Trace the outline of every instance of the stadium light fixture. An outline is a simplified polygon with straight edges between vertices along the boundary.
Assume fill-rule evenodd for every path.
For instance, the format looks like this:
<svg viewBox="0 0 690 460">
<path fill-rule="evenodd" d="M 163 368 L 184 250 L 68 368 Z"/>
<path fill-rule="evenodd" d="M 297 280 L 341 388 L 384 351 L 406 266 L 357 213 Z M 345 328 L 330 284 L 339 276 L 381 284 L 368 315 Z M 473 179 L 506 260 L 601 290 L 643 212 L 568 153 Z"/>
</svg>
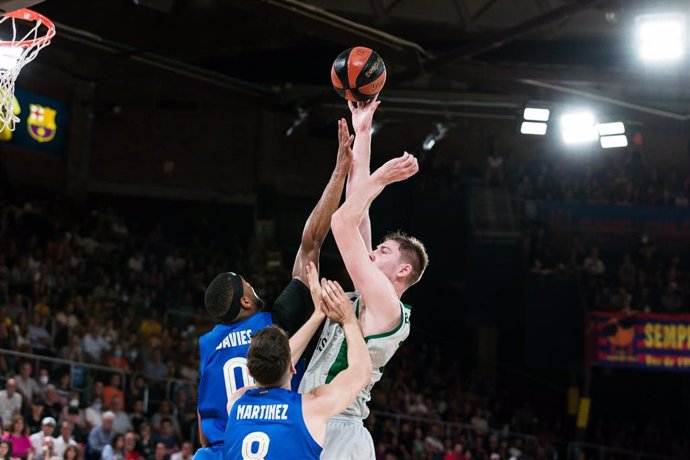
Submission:
<svg viewBox="0 0 690 460">
<path fill-rule="evenodd" d="M 521 129 L 520 130 L 521 134 L 536 135 L 545 135 L 547 131 L 547 123 L 539 122 L 523 121 L 521 125 Z"/>
<path fill-rule="evenodd" d="M 593 113 L 584 111 L 582 112 L 573 112 L 564 114 L 561 118 L 560 122 L 561 132 L 564 143 L 569 144 L 579 144 L 592 142 L 598 139 L 596 127 L 596 121 Z"/>
<path fill-rule="evenodd" d="M 610 123 L 601 123 L 597 125 L 597 129 L 600 137 L 601 136 L 619 135 L 625 133 L 625 126 L 623 122 L 612 122 Z"/>
<path fill-rule="evenodd" d="M 604 136 L 600 138 L 600 143 L 601 147 L 605 149 L 626 147 L 628 144 L 627 135 L 615 135 L 613 136 Z"/>
<path fill-rule="evenodd" d="M 687 27 L 685 15 L 680 13 L 669 13 L 665 14 L 649 14 L 641 15 L 636 18 L 635 30 L 638 52 L 642 60 L 657 63 L 678 61 L 683 57 L 687 43 Z"/>
<path fill-rule="evenodd" d="M 528 121 L 545 122 L 549 120 L 550 113 L 550 109 L 540 108 L 528 107 L 524 109 L 523 116 L 524 120 Z"/>
</svg>

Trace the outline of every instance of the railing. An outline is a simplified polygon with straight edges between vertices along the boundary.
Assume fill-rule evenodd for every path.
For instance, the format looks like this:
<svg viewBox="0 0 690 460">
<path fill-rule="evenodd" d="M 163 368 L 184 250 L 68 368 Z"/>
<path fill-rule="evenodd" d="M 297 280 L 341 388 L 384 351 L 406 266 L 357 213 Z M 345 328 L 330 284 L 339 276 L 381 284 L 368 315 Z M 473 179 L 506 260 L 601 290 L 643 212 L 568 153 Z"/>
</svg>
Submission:
<svg viewBox="0 0 690 460">
<path fill-rule="evenodd" d="M 654 454 L 645 453 L 606 446 L 577 442 L 568 444 L 567 453 L 567 460 L 578 460 L 580 453 L 584 452 L 586 456 L 587 460 L 607 460 L 613 458 L 617 460 L 675 460 L 676 457 Z"/>
<path fill-rule="evenodd" d="M 396 424 L 396 431 L 400 430 L 400 425 L 401 421 L 407 421 L 429 425 L 441 425 L 444 427 L 446 434 L 451 434 L 453 430 L 479 431 L 477 427 L 472 425 L 458 422 L 450 422 L 428 418 L 388 412 L 377 410 L 373 410 L 370 412 L 378 418 L 385 418 L 394 419 Z M 504 430 L 489 429 L 485 430 L 487 435 L 496 435 L 500 437 L 520 437 L 528 443 L 537 444 L 538 440 L 537 436 L 529 434 L 512 432 Z"/>
</svg>

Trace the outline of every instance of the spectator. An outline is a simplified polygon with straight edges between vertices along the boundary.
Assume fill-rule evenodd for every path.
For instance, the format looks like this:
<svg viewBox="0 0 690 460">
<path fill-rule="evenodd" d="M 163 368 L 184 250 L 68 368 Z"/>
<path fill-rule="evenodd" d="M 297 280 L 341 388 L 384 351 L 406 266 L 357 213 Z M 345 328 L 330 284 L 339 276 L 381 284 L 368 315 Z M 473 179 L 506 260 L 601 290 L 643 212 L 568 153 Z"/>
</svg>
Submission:
<svg viewBox="0 0 690 460">
<path fill-rule="evenodd" d="M 12 452 L 14 457 L 25 458 L 34 452 L 31 441 L 28 434 L 29 432 L 22 416 L 17 414 L 12 421 L 8 438 L 12 444 Z"/>
<path fill-rule="evenodd" d="M 165 400 L 160 403 L 158 412 L 153 415 L 151 419 L 151 424 L 155 430 L 160 430 L 161 426 L 162 420 L 166 418 L 170 420 L 173 426 L 173 430 L 176 434 L 180 432 L 180 427 L 172 411 L 171 402 Z"/>
<path fill-rule="evenodd" d="M 38 385 L 39 385 L 41 395 L 42 393 L 43 395 L 45 391 L 50 382 L 50 375 L 48 369 L 42 367 L 39 371 Z"/>
<path fill-rule="evenodd" d="M 81 457 L 81 451 L 79 446 L 77 445 L 71 445 L 67 446 L 64 452 L 63 459 L 66 460 L 79 460 Z"/>
<path fill-rule="evenodd" d="M 103 352 L 109 350 L 109 345 L 101 333 L 101 328 L 96 319 L 93 317 L 89 320 L 88 331 L 82 341 L 83 351 L 85 355 L 91 362 L 98 363 L 102 362 L 101 360 Z"/>
<path fill-rule="evenodd" d="M 170 457 L 168 453 L 168 450 L 163 442 L 159 442 L 155 444 L 153 459 L 154 460 L 169 460 Z"/>
<path fill-rule="evenodd" d="M 87 433 L 84 428 L 84 423 L 83 416 L 80 412 L 78 406 L 76 407 L 70 406 L 67 410 L 66 420 L 70 422 L 72 429 L 72 436 L 78 444 L 85 444 L 88 442 Z"/>
<path fill-rule="evenodd" d="M 177 439 L 173 431 L 173 423 L 171 419 L 166 417 L 161 420 L 159 432 L 153 435 L 152 439 L 155 444 L 163 443 L 165 446 L 167 455 L 171 455 L 173 453 L 178 450 L 179 447 Z"/>
<path fill-rule="evenodd" d="M 165 363 L 161 359 L 161 354 L 160 350 L 156 349 L 152 352 L 150 361 L 146 363 L 145 368 L 145 372 L 148 377 L 152 380 L 156 382 L 160 382 L 164 380 L 168 377 L 168 369 Z"/>
<path fill-rule="evenodd" d="M 140 445 L 143 456 L 147 459 L 153 458 L 155 450 L 155 445 L 153 441 L 151 430 L 151 426 L 147 423 L 142 423 L 139 428 Z"/>
<path fill-rule="evenodd" d="M 32 365 L 28 362 L 23 362 L 20 367 L 20 373 L 14 377 L 16 383 L 17 391 L 21 394 L 24 401 L 27 405 L 30 404 L 34 397 L 40 395 L 40 388 L 35 379 L 31 377 L 32 371 Z"/>
<path fill-rule="evenodd" d="M 41 430 L 35 433 L 31 434 L 30 438 L 35 455 L 42 458 L 42 454 L 44 445 L 44 440 L 48 438 L 52 439 L 52 435 L 56 426 L 56 422 L 54 418 L 50 417 L 45 417 L 42 421 L 42 426 Z"/>
<path fill-rule="evenodd" d="M 124 412 L 123 407 L 123 403 L 122 399 L 118 396 L 113 396 L 112 400 L 112 404 L 111 411 L 115 414 L 115 418 L 113 424 L 113 429 L 116 433 L 123 434 L 127 432 L 132 430 L 132 425 L 130 422 L 129 416 Z"/>
<path fill-rule="evenodd" d="M 185 441 L 182 445 L 180 452 L 175 453 L 172 455 L 170 460 L 191 460 L 193 456 L 193 446 L 189 441 Z"/>
<path fill-rule="evenodd" d="M 56 391 L 61 405 L 65 407 L 69 405 L 70 401 L 71 391 L 71 381 L 69 373 L 63 373 L 60 377 Z"/>
<path fill-rule="evenodd" d="M 103 412 L 101 400 L 100 396 L 95 396 L 93 400 L 91 405 L 85 409 L 84 413 L 86 424 L 89 429 L 100 426 L 103 422 L 102 418 Z"/>
<path fill-rule="evenodd" d="M 50 437 L 46 437 L 43 441 L 43 443 L 40 450 L 37 450 L 33 458 L 36 460 L 61 460 L 61 456 L 57 455 L 54 449 L 54 438 Z"/>
<path fill-rule="evenodd" d="M 599 257 L 599 252 L 598 248 L 593 248 L 590 253 L 590 254 L 584 261 L 583 268 L 586 274 L 593 276 L 602 276 L 606 273 L 605 267 L 603 261 Z"/>
<path fill-rule="evenodd" d="M 3 429 L 8 428 L 14 416 L 20 413 L 22 405 L 22 399 L 20 395 L 16 390 L 16 383 L 14 379 L 11 378 L 7 380 L 4 390 L 0 391 L 0 420 L 1 424 L 0 431 Z"/>
<path fill-rule="evenodd" d="M 83 362 L 84 360 L 84 356 L 82 346 L 82 341 L 80 336 L 76 334 L 71 335 L 69 344 L 62 347 L 60 352 L 60 356 L 64 359 L 72 361 Z"/>
<path fill-rule="evenodd" d="M 65 455 L 65 452 L 68 446 L 77 446 L 77 443 L 73 437 L 73 425 L 70 421 L 66 420 L 60 423 L 60 430 L 59 434 L 55 439 L 54 444 L 54 448 L 55 454 L 61 458 Z"/>
<path fill-rule="evenodd" d="M 50 416 L 56 419 L 59 418 L 62 413 L 62 406 L 56 390 L 53 384 L 49 384 L 46 388 L 44 396 L 45 407 L 45 411 L 46 415 Z"/>
<path fill-rule="evenodd" d="M 117 460 L 125 458 L 124 444 L 124 435 L 117 432 L 114 436 L 111 442 L 103 448 L 100 460 Z"/>
<path fill-rule="evenodd" d="M 48 414 L 45 410 L 45 401 L 41 398 L 37 397 L 31 404 L 31 408 L 30 413 L 27 414 L 26 420 L 27 426 L 30 432 L 36 432 L 42 429 L 42 423 L 44 418 L 48 416 Z"/>
<path fill-rule="evenodd" d="M 114 397 L 118 397 L 120 401 L 124 401 L 124 394 L 121 388 L 121 378 L 120 374 L 116 373 L 111 376 L 109 385 L 103 387 L 103 404 L 106 409 L 110 409 L 112 402 L 111 402 Z"/>
<path fill-rule="evenodd" d="M 138 446 L 138 438 L 135 432 L 129 431 L 125 434 L 124 441 L 124 448 L 125 458 L 128 460 L 140 460 L 144 458 L 143 455 Z"/>
<path fill-rule="evenodd" d="M 10 441 L 5 439 L 0 438 L 0 460 L 11 460 L 15 458 L 12 454 L 12 445 Z"/>
<path fill-rule="evenodd" d="M 140 426 L 144 423 L 148 423 L 148 419 L 144 413 L 144 406 L 142 400 L 137 400 L 134 404 L 131 412 L 129 416 L 130 418 L 130 422 L 135 432 L 140 432 Z"/>
<path fill-rule="evenodd" d="M 52 337 L 44 325 L 44 319 L 38 311 L 34 310 L 32 317 L 32 321 L 28 328 L 28 336 L 30 344 L 34 352 L 45 355 L 52 353 L 53 343 Z"/>
<path fill-rule="evenodd" d="M 113 429 L 113 423 L 115 416 L 112 412 L 108 411 L 102 415 L 102 424 L 99 426 L 94 426 L 91 430 L 88 437 L 88 457 L 91 459 L 100 459 L 105 447 L 112 443 L 115 436 L 115 433 Z"/>
</svg>

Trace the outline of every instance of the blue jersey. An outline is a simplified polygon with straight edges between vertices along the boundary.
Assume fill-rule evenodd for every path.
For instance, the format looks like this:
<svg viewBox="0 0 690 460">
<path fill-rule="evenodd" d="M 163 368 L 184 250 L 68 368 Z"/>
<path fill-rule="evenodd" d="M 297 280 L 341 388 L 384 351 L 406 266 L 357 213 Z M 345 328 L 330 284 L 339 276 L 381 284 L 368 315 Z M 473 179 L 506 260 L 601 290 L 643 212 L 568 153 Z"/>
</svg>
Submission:
<svg viewBox="0 0 690 460">
<path fill-rule="evenodd" d="M 200 381 L 198 391 L 198 408 L 201 420 L 201 428 L 210 445 L 222 444 L 227 422 L 227 403 L 234 392 L 238 389 L 254 384 L 253 380 L 248 373 L 246 358 L 252 335 L 262 329 L 272 324 L 271 314 L 266 312 L 259 312 L 239 322 L 231 324 L 218 324 L 209 332 L 200 337 L 199 341 L 200 357 Z"/>
<path fill-rule="evenodd" d="M 225 435 L 224 460 L 260 459 L 265 460 L 318 460 L 323 448 L 314 440 L 305 423 L 302 410 L 302 395 L 290 390 L 279 388 L 256 388 L 247 391 L 234 403 L 230 413 Z"/>
</svg>

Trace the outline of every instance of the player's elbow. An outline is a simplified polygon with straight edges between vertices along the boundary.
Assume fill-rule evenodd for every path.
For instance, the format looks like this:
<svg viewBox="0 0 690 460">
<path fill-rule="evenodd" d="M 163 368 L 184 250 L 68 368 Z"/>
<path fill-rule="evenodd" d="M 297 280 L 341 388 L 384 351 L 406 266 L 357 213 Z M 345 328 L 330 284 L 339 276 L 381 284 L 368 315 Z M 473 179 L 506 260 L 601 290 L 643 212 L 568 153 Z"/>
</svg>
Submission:
<svg viewBox="0 0 690 460">
<path fill-rule="evenodd" d="M 331 220 L 331 229 L 335 237 L 337 235 L 341 234 L 346 225 L 345 218 L 340 209 L 332 215 Z"/>
</svg>

